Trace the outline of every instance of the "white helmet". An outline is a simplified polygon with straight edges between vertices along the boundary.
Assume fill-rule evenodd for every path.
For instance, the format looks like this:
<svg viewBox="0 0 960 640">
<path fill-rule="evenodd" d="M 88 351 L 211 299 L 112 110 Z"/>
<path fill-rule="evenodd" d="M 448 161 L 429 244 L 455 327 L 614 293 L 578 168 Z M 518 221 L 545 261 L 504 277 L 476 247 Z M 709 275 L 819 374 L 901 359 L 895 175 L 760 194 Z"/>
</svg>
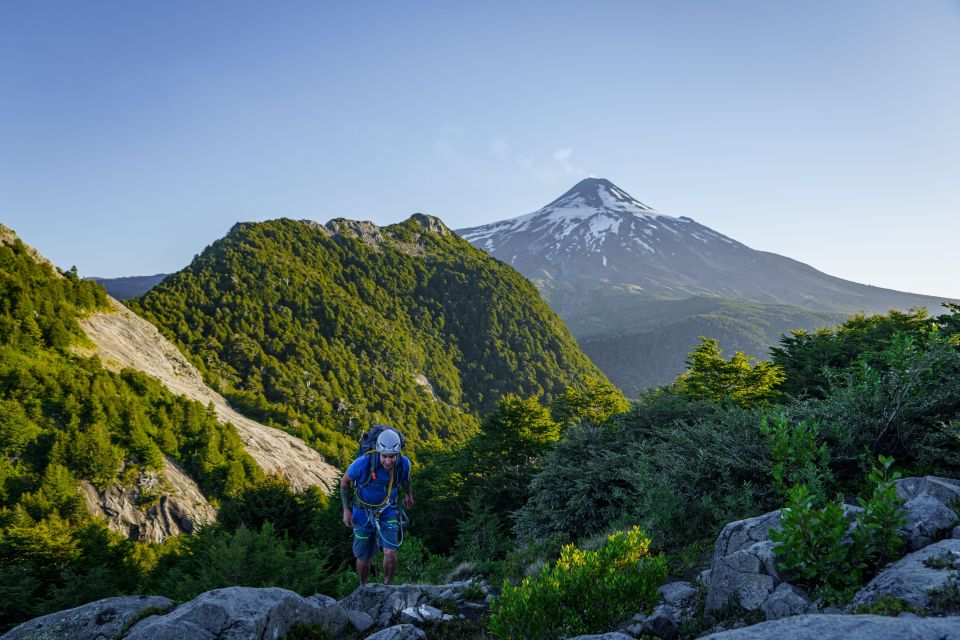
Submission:
<svg viewBox="0 0 960 640">
<path fill-rule="evenodd" d="M 376 451 L 385 454 L 399 454 L 401 449 L 401 440 L 399 434 L 395 431 L 391 429 L 386 429 L 379 434 L 376 445 Z"/>
</svg>

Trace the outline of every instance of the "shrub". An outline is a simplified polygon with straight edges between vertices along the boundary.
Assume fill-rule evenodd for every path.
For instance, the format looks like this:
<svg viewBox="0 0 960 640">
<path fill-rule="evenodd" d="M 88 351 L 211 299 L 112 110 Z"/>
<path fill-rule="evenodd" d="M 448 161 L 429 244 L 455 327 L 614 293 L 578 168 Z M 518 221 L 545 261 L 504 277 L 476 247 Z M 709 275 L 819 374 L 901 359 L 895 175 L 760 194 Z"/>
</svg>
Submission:
<svg viewBox="0 0 960 640">
<path fill-rule="evenodd" d="M 894 482 L 900 474 L 889 472 L 894 460 L 880 456 L 879 464 L 868 477 L 873 489 L 870 498 L 858 500 L 863 511 L 856 513 L 852 530 L 840 496 L 834 501 L 817 507 L 817 499 L 805 485 L 795 485 L 788 490 L 788 504 L 782 511 L 782 531 L 770 531 L 771 540 L 778 543 L 773 552 L 783 557 L 780 567 L 796 571 L 803 582 L 812 586 L 819 597 L 831 604 L 846 604 L 877 567 L 887 560 L 892 559 L 903 542 L 896 531 L 905 521 L 897 511 L 903 502 L 897 496 Z"/>
<path fill-rule="evenodd" d="M 610 535 L 606 544 L 596 551 L 583 551 L 569 544 L 562 549 L 560 558 L 554 565 L 544 567 L 536 578 L 528 578 L 515 588 L 506 581 L 489 623 L 489 630 L 499 639 L 546 639 L 605 631 L 625 616 L 641 607 L 651 607 L 657 599 L 656 589 L 666 578 L 667 570 L 663 555 L 649 556 L 650 540 L 637 527 Z"/>
<path fill-rule="evenodd" d="M 777 414 L 771 421 L 765 415 L 761 422 L 760 431 L 770 442 L 774 464 L 771 470 L 774 486 L 781 495 L 787 496 L 790 488 L 796 485 L 805 485 L 814 496 L 824 496 L 825 485 L 832 482 L 833 478 L 829 470 L 829 452 L 825 442 L 817 445 L 816 438 L 818 431 L 817 422 L 803 420 L 792 425 L 783 414 Z"/>
</svg>

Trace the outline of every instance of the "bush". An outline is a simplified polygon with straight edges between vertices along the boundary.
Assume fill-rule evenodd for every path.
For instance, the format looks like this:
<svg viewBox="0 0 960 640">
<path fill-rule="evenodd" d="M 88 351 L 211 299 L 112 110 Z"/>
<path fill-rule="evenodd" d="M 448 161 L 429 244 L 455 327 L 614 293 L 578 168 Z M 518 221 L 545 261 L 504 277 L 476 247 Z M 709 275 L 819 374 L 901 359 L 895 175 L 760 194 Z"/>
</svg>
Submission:
<svg viewBox="0 0 960 640">
<path fill-rule="evenodd" d="M 902 500 L 897 497 L 894 482 L 900 475 L 889 471 L 894 460 L 880 456 L 880 465 L 871 472 L 869 480 L 873 488 L 870 498 L 858 500 L 863 511 L 856 513 L 852 528 L 843 508 L 842 497 L 817 507 L 818 500 L 805 485 L 794 485 L 788 492 L 788 504 L 782 511 L 782 531 L 771 530 L 770 539 L 778 543 L 773 551 L 784 558 L 778 566 L 796 571 L 802 581 L 812 586 L 817 596 L 832 604 L 846 604 L 880 565 L 893 558 L 903 542 L 896 531 L 905 521 L 898 512 Z"/>
<path fill-rule="evenodd" d="M 249 529 L 242 525 L 232 532 L 228 532 L 216 525 L 201 528 L 196 534 L 172 542 L 173 550 L 162 558 L 148 588 L 178 601 L 187 601 L 208 590 L 230 586 L 281 587 L 303 594 L 330 593 L 335 587 L 335 576 L 330 574 L 328 557 L 324 550 L 303 546 L 296 549 L 289 539 L 277 537 L 273 525 L 267 521 L 259 530 Z"/>
<path fill-rule="evenodd" d="M 796 485 L 805 485 L 814 496 L 821 497 L 825 494 L 826 485 L 833 481 L 829 468 L 829 452 L 825 443 L 817 444 L 818 423 L 809 421 L 801 421 L 794 426 L 780 413 L 770 421 L 766 416 L 762 419 L 760 431 L 770 441 L 774 463 L 771 473 L 775 487 L 781 495 L 788 496 L 790 488 Z"/>
<path fill-rule="evenodd" d="M 596 551 L 583 551 L 569 544 L 562 549 L 560 558 L 554 565 L 544 567 L 536 578 L 527 578 L 516 588 L 505 582 L 489 624 L 489 630 L 499 639 L 547 639 L 606 631 L 614 624 L 639 608 L 652 606 L 657 598 L 657 589 L 667 577 L 666 563 L 662 555 L 649 556 L 650 540 L 637 528 L 610 535 L 606 544 Z"/>
</svg>

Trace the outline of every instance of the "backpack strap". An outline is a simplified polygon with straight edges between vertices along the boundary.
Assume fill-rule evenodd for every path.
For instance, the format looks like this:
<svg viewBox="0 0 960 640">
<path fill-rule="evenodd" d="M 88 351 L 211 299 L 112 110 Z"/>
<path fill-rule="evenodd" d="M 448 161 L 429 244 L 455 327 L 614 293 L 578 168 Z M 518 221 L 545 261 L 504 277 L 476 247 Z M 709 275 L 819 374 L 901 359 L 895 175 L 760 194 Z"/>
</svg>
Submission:
<svg viewBox="0 0 960 640">
<path fill-rule="evenodd" d="M 377 508 L 386 505 L 390 499 L 392 492 L 395 478 L 396 464 L 390 469 L 390 476 L 384 500 L 378 503 L 368 503 L 361 498 L 359 494 L 359 489 L 368 484 L 372 478 L 377 464 L 376 451 L 372 451 L 365 455 L 370 456 L 368 464 L 368 470 L 366 474 L 366 480 L 361 484 L 358 483 L 354 491 L 355 497 L 358 503 L 367 508 Z"/>
</svg>

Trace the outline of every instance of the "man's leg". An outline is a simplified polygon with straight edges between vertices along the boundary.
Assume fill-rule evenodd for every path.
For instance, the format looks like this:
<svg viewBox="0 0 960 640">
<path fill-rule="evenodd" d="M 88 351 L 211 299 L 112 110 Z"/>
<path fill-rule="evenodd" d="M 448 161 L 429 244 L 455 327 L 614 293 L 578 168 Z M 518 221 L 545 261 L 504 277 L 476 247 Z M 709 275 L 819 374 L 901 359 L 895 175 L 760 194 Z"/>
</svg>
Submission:
<svg viewBox="0 0 960 640">
<path fill-rule="evenodd" d="M 381 514 L 379 532 L 379 543 L 383 552 L 384 584 L 391 584 L 397 567 L 397 554 L 399 531 L 399 521 L 396 509 L 393 507 L 389 507 Z"/>
<path fill-rule="evenodd" d="M 357 559 L 356 566 L 360 586 L 366 585 L 370 570 L 371 564 L 369 559 L 364 560 L 360 559 Z"/>
<path fill-rule="evenodd" d="M 367 582 L 369 576 L 371 565 L 370 561 L 376 547 L 376 536 L 373 530 L 373 523 L 368 521 L 364 525 L 358 526 L 355 525 L 353 530 L 354 536 L 352 548 L 356 561 L 356 568 L 360 586 L 364 586 Z M 356 511 L 354 515 L 355 521 L 358 517 Z"/>
<path fill-rule="evenodd" d="M 388 585 L 392 583 L 393 577 L 395 573 L 397 562 L 397 554 L 396 549 L 384 548 L 383 550 L 384 584 Z M 368 571 L 369 569 L 369 562 L 368 564 Z"/>
</svg>

